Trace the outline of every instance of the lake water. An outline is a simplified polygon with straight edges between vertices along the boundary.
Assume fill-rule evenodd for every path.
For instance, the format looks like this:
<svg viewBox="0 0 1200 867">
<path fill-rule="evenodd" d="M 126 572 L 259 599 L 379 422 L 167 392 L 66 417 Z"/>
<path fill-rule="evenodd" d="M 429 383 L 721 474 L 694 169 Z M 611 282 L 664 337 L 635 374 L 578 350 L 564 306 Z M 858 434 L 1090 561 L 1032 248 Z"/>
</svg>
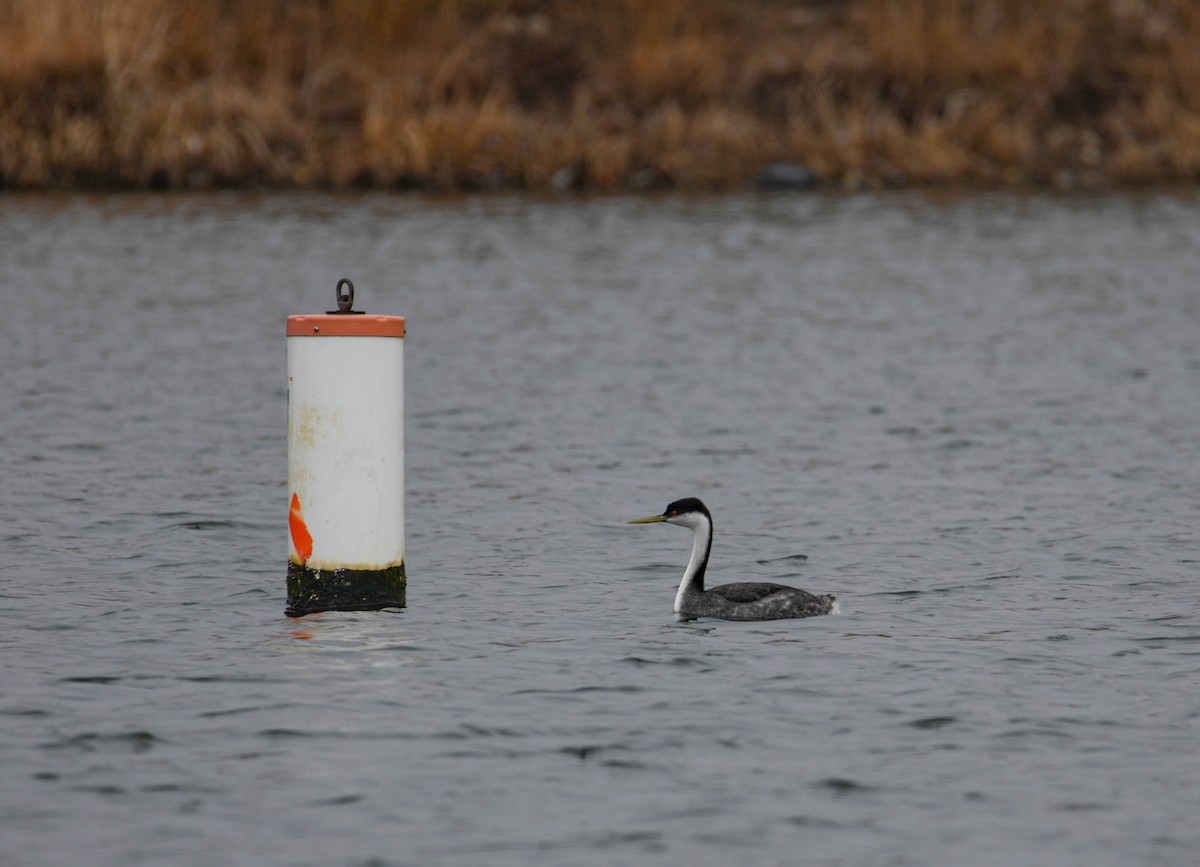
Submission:
<svg viewBox="0 0 1200 867">
<path fill-rule="evenodd" d="M 1200 841 L 1200 203 L 1195 196 L 937 198 L 891 195 L 568 200 L 273 196 L 0 198 L 0 449 L 0 865 L 13 865 L 1074 865 L 1191 865 Z M 330 310 L 338 277 L 354 279 L 358 309 L 406 316 L 408 609 L 285 618 L 286 464 L 285 316 Z M 684 495 L 704 498 L 717 523 L 710 581 L 773 580 L 840 597 L 839 615 L 771 623 L 674 622 L 670 605 L 691 544 L 683 528 L 626 525 Z"/>
</svg>

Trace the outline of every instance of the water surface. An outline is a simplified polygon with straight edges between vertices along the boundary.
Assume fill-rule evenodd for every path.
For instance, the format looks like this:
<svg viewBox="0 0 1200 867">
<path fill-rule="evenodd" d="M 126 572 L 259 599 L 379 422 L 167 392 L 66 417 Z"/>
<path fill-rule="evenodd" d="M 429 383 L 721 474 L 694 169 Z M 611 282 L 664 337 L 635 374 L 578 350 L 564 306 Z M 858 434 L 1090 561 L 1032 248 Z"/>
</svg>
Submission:
<svg viewBox="0 0 1200 867">
<path fill-rule="evenodd" d="M 0 199 L 0 361 L 4 471 L 0 487 L 0 865 L 927 864 L 1181 865 L 1195 857 L 1200 809 L 1200 204 L 1190 197 L 932 199 L 869 196 L 565 201 L 220 196 Z M 283 617 L 287 522 L 284 317 L 329 309 L 338 277 L 354 278 L 359 308 L 406 315 L 409 607 L 403 611 Z M 773 623 L 673 622 L 670 604 L 691 543 L 682 528 L 624 525 L 680 496 L 702 496 L 715 515 L 714 580 L 775 580 L 840 597 L 841 615 Z"/>
</svg>

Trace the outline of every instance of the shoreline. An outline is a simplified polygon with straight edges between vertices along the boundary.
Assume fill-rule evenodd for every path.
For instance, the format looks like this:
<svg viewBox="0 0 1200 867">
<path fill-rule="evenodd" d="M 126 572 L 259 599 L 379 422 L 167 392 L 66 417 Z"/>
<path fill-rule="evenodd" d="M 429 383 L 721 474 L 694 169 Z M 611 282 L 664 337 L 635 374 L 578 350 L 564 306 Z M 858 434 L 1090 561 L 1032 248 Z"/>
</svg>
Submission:
<svg viewBox="0 0 1200 867">
<path fill-rule="evenodd" d="M 986 0 L 743 2 L 732 0 L 626 0 L 606 5 L 552 2 L 338 0 L 228 6 L 221 12 L 202 0 L 141 0 L 119 3 L 41 0 L 0 9 L 0 190 L 107 192 L 149 190 L 516 192 L 548 193 L 742 192 L 753 189 L 941 189 L 965 192 L 1184 189 L 1200 180 L 1200 12 L 1193 4 L 1163 0 Z"/>
</svg>

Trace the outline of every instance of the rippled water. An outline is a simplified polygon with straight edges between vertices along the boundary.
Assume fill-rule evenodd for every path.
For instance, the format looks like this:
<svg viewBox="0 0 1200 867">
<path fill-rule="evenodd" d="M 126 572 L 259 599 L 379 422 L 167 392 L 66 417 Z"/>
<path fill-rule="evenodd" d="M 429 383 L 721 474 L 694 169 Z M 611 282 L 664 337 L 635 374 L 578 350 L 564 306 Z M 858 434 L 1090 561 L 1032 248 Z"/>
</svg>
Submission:
<svg viewBox="0 0 1200 867">
<path fill-rule="evenodd" d="M 0 199 L 0 370 L 3 376 L 0 597 L 0 865 L 55 865 L 1190 864 L 1200 837 L 1200 205 L 1194 197 L 949 199 L 869 196 L 567 201 L 282 197 Z M 356 280 L 359 308 L 406 315 L 409 608 L 399 612 L 283 616 L 286 545 L 285 315 L 329 309 L 338 277 Z M 673 622 L 670 603 L 691 542 L 681 528 L 624 524 L 687 494 L 704 497 L 717 519 L 712 579 L 777 580 L 840 597 L 841 615 L 776 623 Z"/>
</svg>

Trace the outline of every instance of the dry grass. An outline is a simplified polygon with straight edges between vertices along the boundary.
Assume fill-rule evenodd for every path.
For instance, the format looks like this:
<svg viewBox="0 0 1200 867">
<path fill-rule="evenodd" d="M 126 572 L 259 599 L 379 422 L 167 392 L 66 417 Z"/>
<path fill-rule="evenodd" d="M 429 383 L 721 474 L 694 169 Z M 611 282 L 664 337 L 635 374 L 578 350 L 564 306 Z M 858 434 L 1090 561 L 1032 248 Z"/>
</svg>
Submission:
<svg viewBox="0 0 1200 867">
<path fill-rule="evenodd" d="M 663 186 L 721 190 L 747 181 L 766 161 L 795 161 L 838 183 L 1068 186 L 1179 183 L 1200 180 L 1200 4 L 1184 0 L 538 0 L 58 0 L 0 0 L 0 188 L 273 186 L 339 188 L 351 186 L 544 189 L 564 185 L 609 190 Z"/>
</svg>

